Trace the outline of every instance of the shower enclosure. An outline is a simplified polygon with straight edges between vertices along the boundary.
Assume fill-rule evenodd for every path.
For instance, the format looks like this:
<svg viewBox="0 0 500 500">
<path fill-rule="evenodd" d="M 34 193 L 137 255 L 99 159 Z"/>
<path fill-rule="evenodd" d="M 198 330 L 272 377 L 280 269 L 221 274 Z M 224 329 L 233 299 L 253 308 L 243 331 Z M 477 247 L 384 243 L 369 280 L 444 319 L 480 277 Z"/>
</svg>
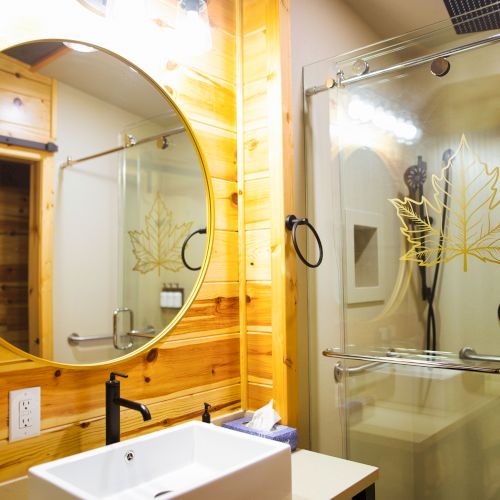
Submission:
<svg viewBox="0 0 500 500">
<path fill-rule="evenodd" d="M 500 499 L 500 265 L 500 183 L 500 32 L 494 28 L 499 8 L 498 3 L 485 9 L 304 68 L 307 162 L 307 216 L 322 239 L 324 256 L 320 267 L 308 271 L 308 314 L 311 444 L 313 449 L 381 467 L 377 499 Z M 317 259 L 317 240 L 311 236 L 306 243 L 310 262 Z"/>
</svg>

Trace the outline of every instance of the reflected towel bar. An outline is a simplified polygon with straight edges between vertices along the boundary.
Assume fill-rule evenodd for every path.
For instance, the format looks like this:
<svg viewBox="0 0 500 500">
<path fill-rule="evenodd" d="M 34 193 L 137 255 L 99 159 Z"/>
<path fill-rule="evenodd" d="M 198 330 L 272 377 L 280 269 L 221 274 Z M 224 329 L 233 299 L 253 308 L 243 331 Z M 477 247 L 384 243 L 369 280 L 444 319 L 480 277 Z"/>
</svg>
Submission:
<svg viewBox="0 0 500 500">
<path fill-rule="evenodd" d="M 398 365 L 415 366 L 431 368 L 446 369 L 464 371 L 478 372 L 496 374 L 500 374 L 500 367 L 479 366 L 469 365 L 462 363 L 455 363 L 451 361 L 429 361 L 417 359 L 411 359 L 398 357 L 398 353 L 393 352 L 389 352 L 384 356 L 380 356 L 353 354 L 343 352 L 339 352 L 332 349 L 326 349 L 321 353 L 326 357 L 371 362 L 396 364 Z"/>
<path fill-rule="evenodd" d="M 141 139 L 137 140 L 132 136 L 126 136 L 130 138 L 125 145 L 113 148 L 91 155 L 74 160 L 69 157 L 64 163 L 60 165 L 61 170 L 79 163 L 94 159 L 116 152 L 135 147 L 160 138 L 166 138 L 186 131 L 184 127 L 180 127 L 175 129 Z"/>
</svg>

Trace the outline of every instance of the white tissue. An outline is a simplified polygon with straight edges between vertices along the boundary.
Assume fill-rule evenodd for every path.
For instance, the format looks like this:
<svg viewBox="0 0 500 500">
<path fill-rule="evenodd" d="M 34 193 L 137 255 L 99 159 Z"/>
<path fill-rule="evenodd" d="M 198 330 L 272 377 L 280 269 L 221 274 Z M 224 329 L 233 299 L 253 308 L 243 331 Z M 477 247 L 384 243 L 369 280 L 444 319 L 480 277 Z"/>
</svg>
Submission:
<svg viewBox="0 0 500 500">
<path fill-rule="evenodd" d="M 272 400 L 261 408 L 256 410 L 250 422 L 245 425 L 250 428 L 255 430 L 266 431 L 271 431 L 275 424 L 281 420 L 280 416 L 273 408 L 273 400 Z"/>
</svg>

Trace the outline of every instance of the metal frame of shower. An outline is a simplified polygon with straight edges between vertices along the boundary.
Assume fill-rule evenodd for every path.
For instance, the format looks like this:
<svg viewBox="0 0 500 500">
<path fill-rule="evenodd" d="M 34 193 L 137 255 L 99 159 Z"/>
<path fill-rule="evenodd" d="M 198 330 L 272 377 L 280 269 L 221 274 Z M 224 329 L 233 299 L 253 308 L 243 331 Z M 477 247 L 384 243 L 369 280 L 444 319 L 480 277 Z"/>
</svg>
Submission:
<svg viewBox="0 0 500 500">
<path fill-rule="evenodd" d="M 186 128 L 182 127 L 177 128 L 138 140 L 136 140 L 134 136 L 127 134 L 126 136 L 126 141 L 124 145 L 113 148 L 91 155 L 74 160 L 69 157 L 67 159 L 64 163 L 60 165 L 61 170 L 67 168 L 79 163 L 94 159 L 113 153 L 121 151 L 153 141 L 161 138 L 165 140 L 170 136 L 185 132 Z"/>
<path fill-rule="evenodd" d="M 439 58 L 443 58 L 469 51 L 473 49 L 490 45 L 495 43 L 500 42 L 500 33 L 485 38 L 443 51 L 435 52 L 434 53 L 412 59 L 370 72 L 346 78 L 343 77 L 343 72 L 339 71 L 335 79 L 331 78 L 327 79 L 324 85 L 311 87 L 305 90 L 305 95 L 308 97 L 335 87 L 344 86 L 359 82 L 373 77 L 382 76 L 396 71 L 405 69 L 427 63 Z"/>
</svg>

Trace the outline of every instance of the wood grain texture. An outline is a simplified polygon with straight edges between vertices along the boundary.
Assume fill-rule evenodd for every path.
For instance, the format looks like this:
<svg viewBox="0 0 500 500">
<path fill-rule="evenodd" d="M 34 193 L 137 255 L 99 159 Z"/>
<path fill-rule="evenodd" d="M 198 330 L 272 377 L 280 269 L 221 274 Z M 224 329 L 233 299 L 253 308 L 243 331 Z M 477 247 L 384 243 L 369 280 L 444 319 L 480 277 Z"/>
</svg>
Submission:
<svg viewBox="0 0 500 500">
<path fill-rule="evenodd" d="M 244 11 L 243 28 L 243 53 L 245 58 L 244 100 L 245 188 L 246 192 L 245 207 L 247 295 L 247 325 L 250 331 L 271 332 L 272 348 L 253 356 L 252 369 L 256 374 L 249 376 L 249 406 L 254 408 L 266 403 L 272 396 L 285 423 L 295 425 L 297 413 L 296 372 L 295 277 L 295 257 L 290 255 L 290 241 L 284 227 L 285 214 L 293 213 L 293 178 L 290 101 L 289 14 L 287 10 L 288 3 L 277 0 L 243 0 Z M 272 366 L 272 381 L 260 376 Z"/>
<path fill-rule="evenodd" d="M 294 213 L 293 172 L 293 152 L 291 106 L 290 20 L 286 2 L 270 1 L 266 9 L 268 22 L 268 67 L 273 77 L 269 79 L 268 93 L 270 102 L 276 105 L 270 116 L 269 156 L 271 165 L 281 167 L 271 169 L 272 202 L 271 247 L 271 256 L 273 307 L 272 323 L 273 335 L 273 393 L 277 402 L 276 407 L 285 425 L 296 427 L 298 420 L 297 340 L 296 307 L 296 257 L 292 250 L 290 234 L 285 229 L 284 221 L 287 214 Z"/>
<path fill-rule="evenodd" d="M 245 181 L 245 225 L 246 229 L 270 229 L 271 225 L 270 215 L 271 207 L 271 187 L 269 175 L 265 175 L 264 177 L 251 179 Z"/>
<path fill-rule="evenodd" d="M 246 254 L 247 264 L 246 266 L 247 280 L 252 281 L 271 281 L 271 244 L 270 246 L 271 231 L 267 229 L 262 230 L 248 230 L 246 233 Z"/>
<path fill-rule="evenodd" d="M 221 229 L 233 231 L 238 231 L 238 190 L 236 182 L 228 181 L 217 179 L 213 179 L 212 183 L 213 187 L 215 202 L 215 225 L 216 229 Z"/>
<path fill-rule="evenodd" d="M 211 258 L 206 275 L 205 280 L 212 282 L 222 281 L 225 282 L 229 281 L 238 282 L 238 233 L 233 231 L 215 230 L 215 236 L 214 245 Z"/>
<path fill-rule="evenodd" d="M 271 332 L 272 316 L 272 284 L 270 281 L 266 282 L 261 282 L 249 281 L 247 284 L 247 325 L 249 330 L 254 331 L 258 331 Z"/>
<path fill-rule="evenodd" d="M 247 179 L 257 173 L 265 172 L 269 171 L 268 154 L 269 154 L 268 147 L 267 127 L 264 127 L 245 131 L 244 151 L 245 163 L 245 178 Z"/>
<path fill-rule="evenodd" d="M 204 155 L 206 159 L 211 177 L 221 179 L 232 181 L 237 181 L 237 173 L 236 134 L 237 133 L 214 127 L 197 121 L 192 120 L 191 124 L 200 143 Z"/>
<path fill-rule="evenodd" d="M 209 335 L 224 333 L 239 332 L 239 286 L 237 282 L 215 283 L 204 282 L 200 290 L 196 299 L 185 315 L 171 334 L 177 338 L 182 335 L 194 338 Z"/>
<path fill-rule="evenodd" d="M 249 382 L 262 383 L 270 385 L 272 384 L 273 369 L 272 364 L 272 335 L 264 333 L 255 333 L 250 331 L 247 336 L 248 352 L 248 378 Z"/>
<path fill-rule="evenodd" d="M 105 445 L 105 418 L 100 415 L 93 418 L 78 420 L 65 425 L 61 425 L 49 431 L 44 431 L 41 435 L 28 440 L 11 443 L 5 440 L 0 440 L 0 481 L 6 480 L 12 477 L 24 475 L 29 467 L 101 446 Z M 125 409 L 121 411 L 121 426 L 123 438 L 130 438 L 166 428 L 189 418 L 201 418 L 204 401 L 210 401 L 212 405 L 212 413 L 215 417 L 220 413 L 225 413 L 240 408 L 239 398 L 240 388 L 239 382 L 220 387 L 200 387 L 196 393 L 188 394 L 181 394 L 174 398 L 150 402 L 146 400 L 153 419 L 145 423 L 137 412 Z"/>
<path fill-rule="evenodd" d="M 168 341 L 161 343 L 152 352 L 127 362 L 121 363 L 118 371 L 128 374 L 129 378 L 122 383 L 122 394 L 128 399 L 144 401 L 161 400 L 181 391 L 198 392 L 198 388 L 217 383 L 223 385 L 230 380 L 239 380 L 239 335 L 235 333 L 220 337 L 214 337 L 195 342 L 188 341 L 178 344 Z M 71 369 L 57 369 L 46 367 L 33 370 L 27 365 L 24 370 L 3 371 L 0 386 L 0 414 L 7 415 L 8 391 L 26 386 L 26 376 L 31 386 L 40 386 L 43 405 L 41 428 L 45 430 L 68 424 L 74 421 L 99 417 L 103 415 L 104 395 L 104 383 L 109 377 L 109 369 L 103 368 L 86 371 Z M 0 423 L 0 439 L 7 438 L 7 422 L 4 418 Z"/>
<path fill-rule="evenodd" d="M 255 410 L 263 406 L 269 402 L 273 397 L 273 386 L 271 385 L 261 384 L 249 382 L 248 384 L 249 404 L 249 410 Z"/>
</svg>

